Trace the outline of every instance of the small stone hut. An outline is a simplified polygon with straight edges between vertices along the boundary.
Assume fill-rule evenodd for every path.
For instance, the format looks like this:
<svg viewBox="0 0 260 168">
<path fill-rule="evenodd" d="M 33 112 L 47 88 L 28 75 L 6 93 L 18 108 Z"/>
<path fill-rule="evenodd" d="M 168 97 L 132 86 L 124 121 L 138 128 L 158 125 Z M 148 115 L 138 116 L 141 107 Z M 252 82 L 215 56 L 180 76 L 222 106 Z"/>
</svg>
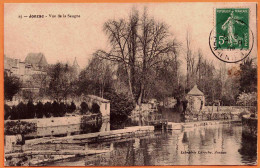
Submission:
<svg viewBox="0 0 260 168">
<path fill-rule="evenodd" d="M 86 101 L 89 107 L 92 107 L 93 103 L 97 103 L 100 107 L 100 111 L 102 115 L 103 118 L 109 118 L 110 116 L 110 101 L 106 99 L 99 97 L 95 95 L 87 95 L 86 97 Z"/>
<path fill-rule="evenodd" d="M 205 104 L 205 97 L 203 93 L 198 89 L 197 85 L 195 85 L 187 94 L 188 106 L 187 108 L 189 109 L 191 113 L 196 114 L 200 113 L 202 111 Z"/>
</svg>

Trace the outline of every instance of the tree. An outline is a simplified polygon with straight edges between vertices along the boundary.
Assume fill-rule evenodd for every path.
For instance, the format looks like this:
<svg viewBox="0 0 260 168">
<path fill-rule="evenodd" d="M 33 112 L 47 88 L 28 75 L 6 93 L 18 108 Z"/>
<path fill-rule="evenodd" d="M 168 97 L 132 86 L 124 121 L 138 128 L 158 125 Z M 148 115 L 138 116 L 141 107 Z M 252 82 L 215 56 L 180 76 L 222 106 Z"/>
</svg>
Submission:
<svg viewBox="0 0 260 168">
<path fill-rule="evenodd" d="M 148 17 L 147 11 L 145 9 L 142 17 L 140 25 L 140 32 L 142 32 L 138 35 L 140 43 L 141 57 L 141 73 L 140 88 L 138 96 L 137 103 L 140 104 L 144 98 L 144 95 L 146 88 L 147 83 L 152 80 L 149 80 L 149 76 L 151 73 L 156 67 L 158 65 L 168 58 L 168 53 L 174 50 L 175 49 L 175 45 L 174 41 L 169 39 L 170 34 L 169 33 L 168 26 L 163 22 L 159 22 L 152 18 Z"/>
<path fill-rule="evenodd" d="M 133 102 L 135 99 L 133 91 L 133 82 L 134 77 L 131 76 L 136 73 L 135 72 L 135 66 L 137 46 L 137 29 L 139 17 L 137 10 L 133 10 L 133 14 L 131 15 L 130 16 L 130 22 L 125 21 L 127 20 L 121 19 L 118 21 L 114 20 L 110 20 L 105 23 L 104 26 L 104 30 L 108 37 L 112 48 L 109 53 L 103 50 L 99 50 L 95 53 L 93 54 L 101 58 L 106 59 L 120 63 L 124 68 L 128 77 L 127 79 L 129 88 L 130 95 L 132 99 Z"/>
<path fill-rule="evenodd" d="M 131 112 L 134 108 L 134 103 L 126 96 L 122 94 L 118 94 L 112 89 L 107 92 L 105 92 L 104 97 L 106 99 L 110 100 L 110 120 L 111 126 L 119 125 L 125 122 L 128 117 L 131 113 Z"/>
<path fill-rule="evenodd" d="M 4 76 L 4 96 L 5 100 L 9 100 L 12 101 L 13 96 L 19 92 L 21 90 L 22 84 L 18 77 L 14 76 L 9 76 L 5 71 Z"/>
<path fill-rule="evenodd" d="M 74 69 L 67 64 L 56 63 L 49 71 L 50 74 L 49 93 L 51 97 L 55 100 L 59 102 L 62 100 L 66 100 L 69 95 L 73 95 L 74 92 L 75 94 L 75 89 L 76 83 L 75 85 L 76 79 L 77 74 L 76 76 Z"/>
<path fill-rule="evenodd" d="M 98 95 L 103 98 L 103 95 L 107 88 L 111 87 L 112 79 L 112 71 L 110 67 L 111 66 L 109 61 L 107 60 L 103 60 L 98 57 L 94 55 L 94 56 L 87 67 L 80 73 L 78 82 L 77 83 L 77 95 L 85 94 L 83 95 L 91 94 Z"/>
<path fill-rule="evenodd" d="M 240 81 L 239 79 L 240 87 L 240 92 L 244 92 L 246 93 L 253 92 L 257 92 L 257 68 L 253 66 L 253 59 L 249 58 L 248 58 L 244 60 L 243 63 L 240 64 L 240 72 L 241 70 L 240 77 Z"/>
<path fill-rule="evenodd" d="M 108 52 L 103 50 L 99 50 L 93 54 L 103 59 L 107 59 L 118 63 L 119 68 L 121 67 L 125 70 L 127 77 L 127 81 L 129 88 L 129 94 L 133 102 L 139 104 L 142 102 L 145 96 L 145 92 L 147 91 L 147 86 L 152 79 L 152 76 L 156 67 L 166 59 L 167 59 L 167 54 L 175 49 L 175 43 L 170 38 L 168 27 L 165 23 L 157 21 L 153 18 L 149 17 L 145 9 L 143 14 L 140 19 L 139 16 L 138 11 L 134 10 L 131 13 L 128 21 L 124 19 L 116 20 L 111 20 L 107 21 L 104 25 L 104 30 L 109 38 L 112 49 Z"/>
</svg>

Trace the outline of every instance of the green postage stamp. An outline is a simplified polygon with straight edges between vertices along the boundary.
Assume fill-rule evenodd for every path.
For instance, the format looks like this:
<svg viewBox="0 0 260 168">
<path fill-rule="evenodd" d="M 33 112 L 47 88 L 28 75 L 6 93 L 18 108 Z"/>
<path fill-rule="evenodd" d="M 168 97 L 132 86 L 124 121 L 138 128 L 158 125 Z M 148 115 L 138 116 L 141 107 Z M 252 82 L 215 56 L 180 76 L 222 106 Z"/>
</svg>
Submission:
<svg viewBox="0 0 260 168">
<path fill-rule="evenodd" d="M 209 42 L 210 48 L 213 54 L 220 60 L 229 63 L 235 63 L 243 60 L 250 54 L 253 47 L 254 40 L 254 36 L 252 31 L 250 28 L 250 22 L 249 18 L 250 14 L 250 8 L 214 8 L 215 18 L 214 27 L 210 33 Z"/>
<path fill-rule="evenodd" d="M 249 49 L 249 26 L 248 28 L 249 22 L 249 9 L 247 8 L 231 8 L 227 9 L 216 9 L 216 35 L 217 49 L 221 50 L 222 49 Z"/>
</svg>

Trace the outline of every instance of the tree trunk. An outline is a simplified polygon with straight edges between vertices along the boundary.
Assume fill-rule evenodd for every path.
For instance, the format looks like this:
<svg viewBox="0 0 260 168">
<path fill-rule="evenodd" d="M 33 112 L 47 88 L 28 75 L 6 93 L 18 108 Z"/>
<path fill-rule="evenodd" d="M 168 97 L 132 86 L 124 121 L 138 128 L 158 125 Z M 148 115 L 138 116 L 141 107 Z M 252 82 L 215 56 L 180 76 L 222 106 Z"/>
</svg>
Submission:
<svg viewBox="0 0 260 168">
<path fill-rule="evenodd" d="M 128 76 L 128 82 L 130 94 L 131 98 L 133 103 L 136 104 L 135 99 L 133 93 L 132 85 L 131 78 L 131 73 L 127 67 L 125 66 Z"/>
<path fill-rule="evenodd" d="M 141 105 L 143 97 L 144 91 L 144 85 L 145 84 L 141 83 L 139 95 L 137 102 L 138 105 Z"/>
</svg>

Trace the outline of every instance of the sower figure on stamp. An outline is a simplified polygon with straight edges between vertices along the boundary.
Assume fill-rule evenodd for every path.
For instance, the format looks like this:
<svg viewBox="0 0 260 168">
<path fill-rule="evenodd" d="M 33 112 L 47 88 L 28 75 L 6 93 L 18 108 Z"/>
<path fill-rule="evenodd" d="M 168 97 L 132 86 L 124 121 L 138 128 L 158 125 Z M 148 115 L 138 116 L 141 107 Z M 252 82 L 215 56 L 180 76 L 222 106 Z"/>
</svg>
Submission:
<svg viewBox="0 0 260 168">
<path fill-rule="evenodd" d="M 241 17 L 235 16 L 234 16 L 233 12 L 235 11 L 232 11 L 229 18 L 227 20 L 222 26 L 222 30 L 226 30 L 227 28 L 228 40 L 228 44 L 229 42 L 230 46 L 233 46 L 233 40 L 236 43 L 238 43 L 238 38 L 235 37 L 235 28 L 234 24 L 236 23 L 241 25 L 245 25 L 245 24 L 238 20 L 242 18 Z"/>
</svg>

